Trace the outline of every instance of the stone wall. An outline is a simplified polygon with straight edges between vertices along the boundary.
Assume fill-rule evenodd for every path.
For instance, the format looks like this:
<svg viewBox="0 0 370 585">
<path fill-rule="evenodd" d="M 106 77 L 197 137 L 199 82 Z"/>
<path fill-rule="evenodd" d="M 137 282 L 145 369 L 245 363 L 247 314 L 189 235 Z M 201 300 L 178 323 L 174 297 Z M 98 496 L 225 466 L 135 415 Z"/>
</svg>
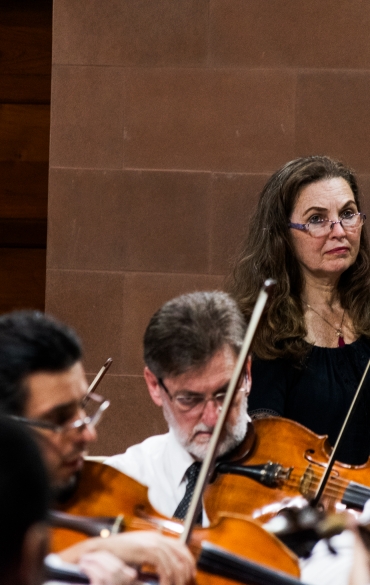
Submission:
<svg viewBox="0 0 370 585">
<path fill-rule="evenodd" d="M 113 453 L 166 428 L 158 411 L 150 402 L 142 378 L 141 338 L 150 315 L 166 300 L 185 291 L 222 287 L 233 255 L 245 232 L 259 190 L 273 170 L 294 157 L 311 154 L 327 154 L 345 161 L 359 172 L 366 196 L 369 187 L 370 163 L 370 3 L 359 0 L 109 0 L 54 0 L 54 13 L 46 309 L 76 327 L 85 342 L 87 372 L 92 375 L 110 355 L 115 361 L 100 390 L 114 403 L 102 426 L 95 453 Z"/>
</svg>

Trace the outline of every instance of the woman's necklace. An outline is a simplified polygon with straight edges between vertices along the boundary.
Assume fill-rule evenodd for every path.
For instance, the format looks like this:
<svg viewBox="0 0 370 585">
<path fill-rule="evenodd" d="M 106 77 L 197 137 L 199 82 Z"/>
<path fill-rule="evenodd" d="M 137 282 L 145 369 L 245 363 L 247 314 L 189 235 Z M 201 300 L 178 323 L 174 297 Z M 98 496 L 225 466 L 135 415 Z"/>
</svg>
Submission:
<svg viewBox="0 0 370 585">
<path fill-rule="evenodd" d="M 313 311 L 324 321 L 331 327 L 336 331 L 336 334 L 338 338 L 338 347 L 344 347 L 345 343 L 342 328 L 344 319 L 345 309 L 343 312 L 341 323 L 339 328 L 337 328 L 330 323 L 326 318 L 321 315 L 310 305 L 305 301 L 303 301 L 306 305 L 307 307 Z"/>
</svg>

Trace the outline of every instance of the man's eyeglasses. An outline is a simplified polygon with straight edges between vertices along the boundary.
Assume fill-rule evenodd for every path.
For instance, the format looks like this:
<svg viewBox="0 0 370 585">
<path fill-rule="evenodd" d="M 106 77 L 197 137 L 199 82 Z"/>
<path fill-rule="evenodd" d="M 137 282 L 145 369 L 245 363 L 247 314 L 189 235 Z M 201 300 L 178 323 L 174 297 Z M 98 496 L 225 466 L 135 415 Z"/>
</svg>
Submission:
<svg viewBox="0 0 370 585">
<path fill-rule="evenodd" d="M 210 397 L 206 398 L 203 394 L 197 393 L 185 392 L 181 391 L 172 395 L 171 395 L 162 378 L 158 378 L 158 383 L 166 393 L 171 401 L 175 404 L 179 411 L 184 412 L 192 411 L 192 414 L 199 414 L 204 411 L 207 402 L 211 401 L 221 410 L 226 395 L 226 391 L 220 391 Z M 240 381 L 237 390 L 245 392 L 248 378 L 247 374 L 243 374 Z"/>
<path fill-rule="evenodd" d="M 366 218 L 366 214 L 361 213 L 344 215 L 340 220 L 336 221 L 318 218 L 311 220 L 306 224 L 302 224 L 289 222 L 288 227 L 308 232 L 312 237 L 321 237 L 329 234 L 332 229 L 333 229 L 334 225 L 339 223 L 343 229 L 347 232 L 355 231 L 358 227 L 362 226 Z"/>
<path fill-rule="evenodd" d="M 101 419 L 103 414 L 110 404 L 110 400 L 104 400 L 104 398 L 95 393 L 91 393 L 84 398 L 79 408 L 85 411 L 88 407 L 92 413 L 91 415 L 69 422 L 64 423 L 60 425 L 50 422 L 42 420 L 13 415 L 8 417 L 15 420 L 32 427 L 51 431 L 58 434 L 65 434 L 72 431 L 81 430 L 88 425 L 94 427 L 98 424 Z"/>
</svg>

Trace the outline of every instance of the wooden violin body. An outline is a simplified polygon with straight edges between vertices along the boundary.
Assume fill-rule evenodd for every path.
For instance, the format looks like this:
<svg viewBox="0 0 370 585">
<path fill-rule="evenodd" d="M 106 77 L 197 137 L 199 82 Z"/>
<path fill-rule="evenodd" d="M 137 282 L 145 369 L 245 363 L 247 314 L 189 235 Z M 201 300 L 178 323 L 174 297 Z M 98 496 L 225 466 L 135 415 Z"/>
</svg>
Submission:
<svg viewBox="0 0 370 585">
<path fill-rule="evenodd" d="M 301 498 L 311 501 L 314 497 L 321 477 L 327 465 L 331 449 L 326 436 L 319 436 L 294 421 L 276 417 L 254 420 L 255 441 L 252 447 L 243 459 L 226 464 L 222 464 L 216 472 L 214 481 L 207 486 L 204 497 L 204 506 L 210 520 L 215 521 L 219 515 L 232 513 L 265 519 L 275 514 L 282 508 Z M 319 504 L 330 512 L 337 508 L 346 506 L 361 510 L 365 502 L 370 496 L 370 459 L 365 465 L 353 466 L 337 462 L 335 463 Z M 256 474 L 256 480 L 243 476 L 243 467 Z"/>
<path fill-rule="evenodd" d="M 183 526 L 181 522 L 163 517 L 152 508 L 147 497 L 147 488 L 109 466 L 88 461 L 85 464 L 77 491 L 67 503 L 60 507 L 61 511 L 88 517 L 121 516 L 121 530 L 158 530 L 163 534 L 170 536 L 179 536 Z M 297 558 L 276 538 L 268 533 L 254 521 L 234 516 L 220 518 L 208 528 L 195 528 L 189 545 L 196 558 L 200 558 L 204 541 L 219 546 L 236 555 L 241 556 L 270 569 L 281 571 L 295 577 L 299 577 L 299 568 Z M 74 530 L 55 528 L 52 537 L 52 551 L 58 552 L 85 538 L 85 535 Z M 224 585 L 234 581 L 210 574 L 203 570 L 197 570 L 197 585 Z"/>
</svg>

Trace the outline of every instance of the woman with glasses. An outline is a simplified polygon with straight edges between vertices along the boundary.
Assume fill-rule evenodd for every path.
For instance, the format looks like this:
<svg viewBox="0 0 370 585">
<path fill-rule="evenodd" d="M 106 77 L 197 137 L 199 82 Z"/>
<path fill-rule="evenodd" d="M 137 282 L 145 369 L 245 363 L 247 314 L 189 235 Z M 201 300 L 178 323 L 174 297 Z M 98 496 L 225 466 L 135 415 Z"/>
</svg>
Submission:
<svg viewBox="0 0 370 585">
<path fill-rule="evenodd" d="M 330 443 L 334 444 L 370 355 L 370 263 L 369 246 L 364 225 L 366 216 L 362 213 L 357 180 L 353 172 L 342 164 L 322 155 L 292 160 L 272 175 L 263 189 L 241 253 L 236 263 L 230 283 L 231 290 L 247 320 L 250 316 L 261 285 L 266 278 L 271 277 L 277 280 L 275 293 L 259 329 L 254 345 L 254 360 L 252 369 L 253 387 L 249 403 L 252 416 L 258 417 L 272 415 L 283 416 L 297 421 L 319 434 L 328 434 Z M 365 462 L 370 454 L 370 382 L 354 414 L 338 459 L 348 463 L 357 464 Z"/>
</svg>

